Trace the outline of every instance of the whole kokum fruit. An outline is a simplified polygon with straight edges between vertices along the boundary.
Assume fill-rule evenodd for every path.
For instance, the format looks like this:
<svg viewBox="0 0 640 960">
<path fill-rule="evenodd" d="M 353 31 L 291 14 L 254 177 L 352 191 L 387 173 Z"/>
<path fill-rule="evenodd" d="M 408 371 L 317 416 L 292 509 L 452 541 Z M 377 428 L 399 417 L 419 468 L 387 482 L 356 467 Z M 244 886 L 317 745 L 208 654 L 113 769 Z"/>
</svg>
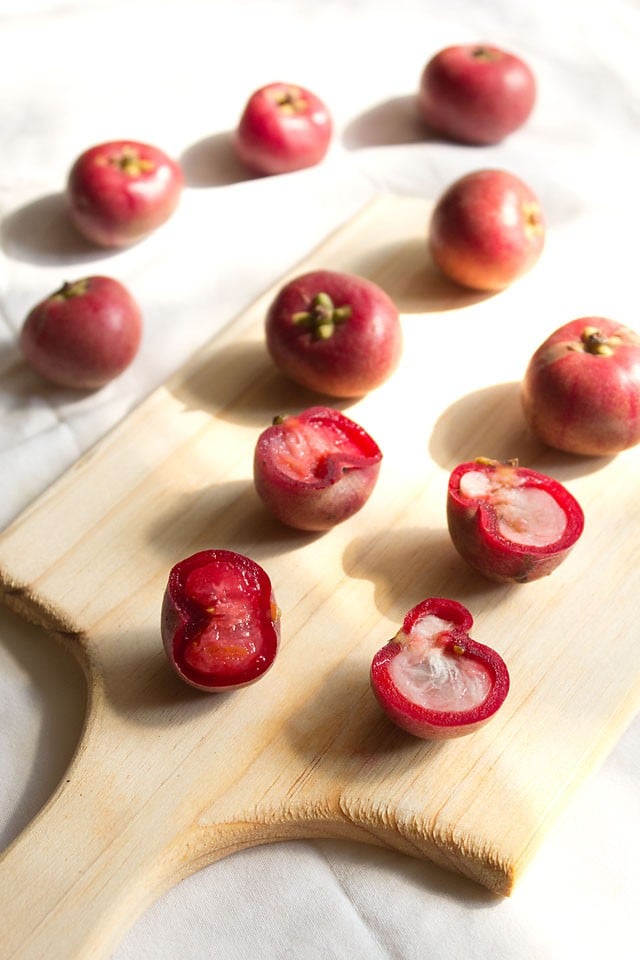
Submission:
<svg viewBox="0 0 640 960">
<path fill-rule="evenodd" d="M 273 361 L 285 376 L 307 389 L 333 397 L 359 397 L 381 385 L 396 370 L 402 351 L 402 330 L 397 307 L 383 289 L 371 281 L 356 275 L 329 270 L 314 270 L 296 277 L 281 288 L 268 310 L 265 323 L 266 344 Z"/>
<path fill-rule="evenodd" d="M 137 304 L 127 289 L 112 277 L 94 276 L 67 283 L 35 306 L 28 315 L 21 330 L 20 345 L 25 359 L 43 378 L 58 385 L 83 390 L 100 388 L 124 371 L 137 354 L 142 334 L 142 316 Z"/>
<path fill-rule="evenodd" d="M 522 383 L 521 398 L 525 417 L 533 433 L 551 447 L 574 454 L 598 456 L 615 454 L 640 443 L 640 334 L 613 320 L 596 315 L 574 320 L 557 329 L 540 345 L 531 358 Z"/>
<path fill-rule="evenodd" d="M 535 264 L 544 248 L 545 226 L 540 203 L 529 186 L 512 173 L 498 169 L 484 169 L 467 174 L 453 183 L 437 201 L 429 224 L 428 241 L 433 260 L 446 276 L 463 286 L 482 291 L 497 291 L 506 287 Z"/>
<path fill-rule="evenodd" d="M 450 46 L 436 54 L 427 64 L 422 74 L 419 89 L 419 104 L 423 118 L 432 130 L 458 142 L 479 145 L 496 143 L 520 127 L 529 117 L 536 99 L 536 85 L 534 75 L 526 63 L 517 56 L 492 45 L 474 44 Z"/>
<path fill-rule="evenodd" d="M 233 142 L 238 157 L 253 172 L 263 175 L 284 174 L 316 165 L 324 158 L 330 144 L 332 132 L 332 120 L 328 108 L 316 94 L 300 85 L 285 83 L 270 83 L 254 92 L 247 101 L 234 136 Z"/>
<path fill-rule="evenodd" d="M 140 142 L 119 140 L 100 144 L 84 152 L 74 163 L 68 178 L 66 193 L 71 220 L 82 235 L 91 242 L 106 248 L 126 247 L 146 237 L 167 221 L 177 207 L 183 186 L 183 175 L 180 165 L 157 147 Z"/>
</svg>

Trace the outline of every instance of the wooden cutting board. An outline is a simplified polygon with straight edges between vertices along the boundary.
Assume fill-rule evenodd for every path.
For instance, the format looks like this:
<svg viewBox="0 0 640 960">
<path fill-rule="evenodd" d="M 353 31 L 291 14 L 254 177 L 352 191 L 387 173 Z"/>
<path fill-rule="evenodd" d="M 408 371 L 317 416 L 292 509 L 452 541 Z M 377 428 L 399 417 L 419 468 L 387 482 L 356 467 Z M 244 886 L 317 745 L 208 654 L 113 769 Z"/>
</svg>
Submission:
<svg viewBox="0 0 640 960">
<path fill-rule="evenodd" d="M 213 860 L 254 844 L 301 837 L 343 837 L 387 846 L 459 871 L 500 894 L 508 894 L 568 797 L 615 743 L 640 703 L 640 647 L 637 624 L 640 447 L 612 459 L 575 459 L 546 449 L 527 434 L 519 407 L 518 381 L 534 348 L 555 327 L 586 312 L 602 312 L 611 284 L 605 270 L 588 269 L 596 226 L 580 219 L 552 226 L 543 258 L 529 275 L 496 297 L 465 293 L 439 276 L 428 260 L 424 237 L 430 206 L 412 198 L 380 197 L 290 274 L 319 266 L 364 274 L 385 287 L 402 311 L 405 340 L 403 362 L 391 381 L 359 402 L 339 405 L 371 433 L 385 453 L 375 494 L 358 515 L 321 537 L 288 530 L 267 515 L 254 492 L 251 476 L 254 441 L 275 415 L 299 411 L 319 399 L 286 382 L 272 367 L 263 344 L 263 317 L 276 289 L 269 291 L 79 462 L 0 537 L 0 579 L 3 601 L 72 647 L 86 669 L 90 693 L 86 726 L 78 752 L 50 803 L 5 854 L 0 867 L 0 901 L 5 905 L 0 955 L 25 960 L 105 957 L 144 906 L 172 883 Z M 506 703 L 489 725 L 469 737 L 442 743 L 421 742 L 395 728 L 379 709 L 368 687 L 371 657 L 397 630 L 407 609 L 434 594 L 458 599 L 475 617 L 474 638 L 495 647 L 508 662 L 513 686 Z M 207 546 L 244 552 L 266 567 L 283 613 L 283 642 L 273 670 L 252 687 L 219 695 L 194 692 L 173 676 L 165 660 L 159 633 L 160 606 L 169 568 L 179 559 Z M 446 532 L 445 495 L 448 473 L 458 462 L 477 456 L 512 458 L 561 479 L 583 504 L 586 532 L 564 565 L 543 581 L 517 586 L 494 585 L 469 570 L 455 553 Z"/>
</svg>

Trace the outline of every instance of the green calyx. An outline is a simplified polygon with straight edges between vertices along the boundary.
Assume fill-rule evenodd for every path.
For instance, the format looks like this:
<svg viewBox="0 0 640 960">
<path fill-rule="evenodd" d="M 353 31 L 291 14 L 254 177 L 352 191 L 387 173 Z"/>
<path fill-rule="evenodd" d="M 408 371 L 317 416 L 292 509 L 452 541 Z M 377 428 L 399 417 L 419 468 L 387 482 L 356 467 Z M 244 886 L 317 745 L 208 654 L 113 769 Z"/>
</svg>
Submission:
<svg viewBox="0 0 640 960">
<path fill-rule="evenodd" d="M 622 339 L 614 334 L 608 337 L 597 328 L 588 326 L 583 329 L 581 336 L 581 341 L 585 352 L 599 356 L 610 356 L 614 354 L 616 348 L 622 344 Z"/>
<path fill-rule="evenodd" d="M 341 324 L 351 316 L 352 310 L 348 305 L 336 307 L 328 293 L 320 292 L 313 297 L 309 310 L 293 314 L 292 319 L 293 323 L 309 330 L 314 340 L 328 340 L 334 333 L 337 326 Z"/>
<path fill-rule="evenodd" d="M 89 280 L 86 278 L 81 280 L 73 282 L 64 282 L 62 286 L 53 296 L 56 298 L 66 300 L 74 298 L 72 297 L 80 296 L 86 293 L 88 286 Z"/>
<path fill-rule="evenodd" d="M 277 93 L 275 97 L 276 102 L 280 110 L 283 114 L 292 115 L 303 112 L 307 107 L 307 100 L 303 97 L 299 88 L 291 87 Z"/>
<path fill-rule="evenodd" d="M 124 146 L 120 152 L 110 157 L 109 162 L 131 178 L 136 178 L 151 171 L 156 167 L 151 159 L 141 157 L 138 151 L 133 146 Z"/>
<path fill-rule="evenodd" d="M 499 59 L 500 54 L 493 50 L 490 50 L 485 47 L 479 46 L 474 48 L 471 55 L 474 60 L 485 62 L 489 62 L 496 59 Z"/>
</svg>

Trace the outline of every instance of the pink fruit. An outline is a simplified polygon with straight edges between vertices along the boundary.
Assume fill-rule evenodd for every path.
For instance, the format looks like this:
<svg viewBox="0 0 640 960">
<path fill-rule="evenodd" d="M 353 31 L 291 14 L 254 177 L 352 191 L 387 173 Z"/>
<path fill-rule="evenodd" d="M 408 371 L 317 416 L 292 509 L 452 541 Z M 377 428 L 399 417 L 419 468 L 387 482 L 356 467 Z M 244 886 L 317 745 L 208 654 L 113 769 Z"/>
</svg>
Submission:
<svg viewBox="0 0 640 960">
<path fill-rule="evenodd" d="M 397 308 L 385 292 L 372 282 L 354 275 L 325 270 L 303 274 L 282 287 L 269 309 L 266 320 L 266 342 L 273 361 L 286 376 L 308 389 L 334 397 L 358 397 L 381 385 L 391 374 L 398 364 L 402 349 L 402 332 Z"/>
<path fill-rule="evenodd" d="M 542 252 L 545 235 L 544 220 L 539 202 L 530 188 L 513 174 L 501 170 L 487 169 L 471 173 L 454 182 L 439 199 L 432 214 L 429 230 L 429 246 L 433 259 L 447 277 L 466 287 L 486 291 L 500 291 L 533 266 Z"/>
<path fill-rule="evenodd" d="M 254 477 L 256 489 L 264 503 L 279 520 L 295 528 L 310 531 L 324 531 L 345 520 L 361 509 L 369 497 L 378 477 L 382 455 L 377 445 L 362 427 L 338 411 L 323 407 L 312 407 L 295 416 L 275 419 L 273 424 L 260 435 L 256 446 L 254 462 Z"/>
<path fill-rule="evenodd" d="M 138 350 L 142 333 L 142 318 L 139 308 L 127 289 L 116 280 L 101 275 L 67 283 L 32 309 L 24 322 L 20 337 L 20 344 L 25 360 L 44 378 L 56 384 L 77 389 L 97 389 L 123 372 L 133 360 Z"/>
<path fill-rule="evenodd" d="M 447 516 L 449 531 L 453 544 L 467 563 L 489 579 L 500 582 L 528 582 L 549 574 L 562 562 L 581 535 L 584 524 L 583 512 L 579 504 L 564 486 L 546 475 L 518 466 L 517 461 L 504 463 L 479 457 L 477 460 L 460 464 L 451 474 L 448 485 Z"/>
<path fill-rule="evenodd" d="M 254 172 L 265 175 L 286 173 L 316 165 L 325 157 L 331 139 L 332 129 L 331 117 L 325 104 L 312 92 L 298 85 L 281 83 L 272 83 L 259 89 L 252 94 L 245 107 L 235 134 L 234 143 L 238 155 L 242 162 Z"/>
<path fill-rule="evenodd" d="M 162 606 L 161 631 L 165 652 L 175 672 L 190 685 L 204 691 L 217 692 L 247 685 L 259 679 L 271 667 L 277 652 L 280 634 L 280 617 L 269 578 L 264 570 L 250 558 L 232 551 L 211 549 L 201 551 L 177 563 L 170 572 Z"/>
<path fill-rule="evenodd" d="M 451 46 L 440 51 L 428 62 L 422 74 L 419 89 L 419 105 L 424 119 L 433 130 L 455 141 L 472 144 L 492 144 L 498 142 L 521 126 L 528 118 L 533 108 L 536 96 L 535 79 L 529 67 L 518 57 L 495 46 L 474 44 Z"/>
<path fill-rule="evenodd" d="M 521 394 L 524 413 L 531 430 L 544 442 L 553 447 L 571 453 L 586 455 L 612 455 L 640 443 L 640 336 L 625 326 L 603 317 L 584 317 L 565 324 L 548 337 L 533 354 L 524 377 Z"/>
<path fill-rule="evenodd" d="M 94 146 L 78 157 L 71 169 L 67 184 L 67 200 L 71 218 L 78 231 L 91 242 L 104 247 L 124 247 L 139 241 L 155 230 L 171 216 L 178 204 L 183 186 L 183 174 L 179 165 L 156 147 L 134 141 L 113 141 Z"/>
<path fill-rule="evenodd" d="M 506 698 L 510 683 L 508 670 L 503 660 L 496 651 L 473 640 L 468 634 L 473 622 L 470 612 L 458 602 L 444 598 L 428 598 L 407 612 L 401 630 L 372 658 L 371 683 L 373 691 L 382 708 L 397 725 L 411 734 L 424 739 L 440 739 L 458 737 L 472 732 L 482 726 L 495 714 Z"/>
</svg>

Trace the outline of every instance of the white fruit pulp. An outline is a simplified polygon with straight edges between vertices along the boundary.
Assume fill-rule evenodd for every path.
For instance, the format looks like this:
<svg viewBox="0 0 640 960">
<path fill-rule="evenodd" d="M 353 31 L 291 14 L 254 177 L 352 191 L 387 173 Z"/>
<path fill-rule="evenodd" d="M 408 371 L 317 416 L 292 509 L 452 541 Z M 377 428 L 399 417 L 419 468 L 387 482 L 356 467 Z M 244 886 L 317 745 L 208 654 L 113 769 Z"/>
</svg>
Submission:
<svg viewBox="0 0 640 960">
<path fill-rule="evenodd" d="M 496 510 L 499 532 L 507 540 L 522 545 L 545 546 L 557 542 L 565 532 L 567 520 L 564 510 L 548 492 L 540 488 L 526 485 L 526 479 L 518 477 L 514 470 L 496 471 L 490 475 L 482 471 L 469 471 L 462 476 L 460 483 L 460 492 L 467 499 L 488 500 Z"/>
<path fill-rule="evenodd" d="M 328 421 L 317 422 L 312 420 L 301 423 L 295 418 L 287 418 L 283 428 L 272 439 L 272 450 L 277 457 L 280 469 L 295 479 L 305 481 L 310 481 L 323 475 L 323 466 L 328 456 L 338 454 L 348 457 L 362 457 L 361 450 L 337 425 Z"/>
<path fill-rule="evenodd" d="M 398 691 L 409 701 L 424 708 L 437 711 L 468 711 L 480 705 L 486 698 L 491 690 L 492 676 L 482 663 L 461 653 L 449 652 L 442 643 L 443 633 L 452 630 L 453 624 L 432 614 L 427 614 L 414 624 L 400 651 L 389 663 L 389 674 Z"/>
</svg>

